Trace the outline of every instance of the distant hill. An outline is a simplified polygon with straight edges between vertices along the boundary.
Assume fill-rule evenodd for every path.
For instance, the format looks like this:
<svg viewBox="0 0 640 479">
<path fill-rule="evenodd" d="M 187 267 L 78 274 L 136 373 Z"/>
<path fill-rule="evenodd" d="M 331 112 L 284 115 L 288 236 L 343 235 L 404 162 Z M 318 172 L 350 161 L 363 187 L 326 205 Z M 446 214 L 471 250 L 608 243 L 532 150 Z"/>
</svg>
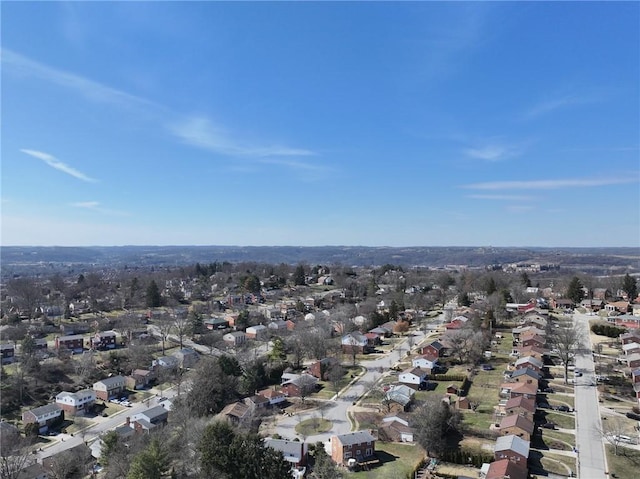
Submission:
<svg viewBox="0 0 640 479">
<path fill-rule="evenodd" d="M 586 270 L 612 270 L 618 272 L 640 272 L 640 248 L 592 248 L 482 247 L 385 247 L 339 246 L 300 247 L 290 246 L 133 246 L 111 247 L 23 247 L 12 246 L 0 248 L 0 259 L 3 276 L 31 272 L 52 272 L 60 268 L 76 267 L 114 268 L 125 267 L 160 267 L 219 262 L 253 262 L 277 264 L 281 263 L 338 264 L 353 266 L 375 266 L 391 264 L 407 267 L 417 266 L 442 267 L 449 265 L 466 265 L 470 267 L 478 267 L 496 264 L 527 262 L 559 265 L 564 268 L 574 268 Z"/>
</svg>

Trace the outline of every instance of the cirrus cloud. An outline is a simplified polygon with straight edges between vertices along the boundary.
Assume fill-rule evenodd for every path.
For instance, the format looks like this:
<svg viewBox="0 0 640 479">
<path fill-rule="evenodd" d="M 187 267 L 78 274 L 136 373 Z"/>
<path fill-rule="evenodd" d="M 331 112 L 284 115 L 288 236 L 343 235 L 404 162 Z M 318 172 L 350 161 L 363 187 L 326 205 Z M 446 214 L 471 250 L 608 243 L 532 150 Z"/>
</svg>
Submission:
<svg viewBox="0 0 640 479">
<path fill-rule="evenodd" d="M 49 166 L 59 171 L 86 182 L 97 182 L 97 180 L 90 177 L 76 169 L 59 160 L 54 156 L 44 152 L 28 149 L 21 149 L 20 151 L 30 156 L 39 159 Z"/>
</svg>

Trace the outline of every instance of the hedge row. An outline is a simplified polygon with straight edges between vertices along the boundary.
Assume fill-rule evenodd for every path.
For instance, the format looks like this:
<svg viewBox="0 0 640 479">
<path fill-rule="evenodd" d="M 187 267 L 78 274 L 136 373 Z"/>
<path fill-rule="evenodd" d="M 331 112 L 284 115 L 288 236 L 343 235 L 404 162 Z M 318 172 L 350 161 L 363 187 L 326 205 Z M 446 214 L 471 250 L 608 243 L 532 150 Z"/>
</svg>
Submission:
<svg viewBox="0 0 640 479">
<path fill-rule="evenodd" d="M 613 325 L 608 324 L 596 323 L 591 326 L 591 331 L 595 334 L 605 336 L 612 338 L 617 338 L 628 330 L 626 328 L 620 327 Z"/>
<path fill-rule="evenodd" d="M 462 374 L 436 374 L 429 376 L 429 379 L 435 381 L 463 381 L 468 378 L 467 377 L 466 375 Z"/>
</svg>

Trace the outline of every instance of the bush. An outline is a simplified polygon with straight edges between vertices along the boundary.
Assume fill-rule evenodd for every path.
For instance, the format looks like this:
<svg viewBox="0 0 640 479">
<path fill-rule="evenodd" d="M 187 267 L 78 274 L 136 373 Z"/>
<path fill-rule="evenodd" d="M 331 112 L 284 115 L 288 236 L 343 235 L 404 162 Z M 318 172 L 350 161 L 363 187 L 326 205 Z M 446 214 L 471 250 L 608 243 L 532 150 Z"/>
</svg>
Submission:
<svg viewBox="0 0 640 479">
<path fill-rule="evenodd" d="M 595 334 L 612 338 L 617 338 L 628 330 L 625 328 L 605 323 L 596 323 L 591 326 L 591 331 Z"/>
<path fill-rule="evenodd" d="M 39 430 L 39 425 L 36 423 L 29 423 L 24 426 L 24 432 L 25 436 L 30 437 L 34 437 L 38 436 Z"/>
</svg>

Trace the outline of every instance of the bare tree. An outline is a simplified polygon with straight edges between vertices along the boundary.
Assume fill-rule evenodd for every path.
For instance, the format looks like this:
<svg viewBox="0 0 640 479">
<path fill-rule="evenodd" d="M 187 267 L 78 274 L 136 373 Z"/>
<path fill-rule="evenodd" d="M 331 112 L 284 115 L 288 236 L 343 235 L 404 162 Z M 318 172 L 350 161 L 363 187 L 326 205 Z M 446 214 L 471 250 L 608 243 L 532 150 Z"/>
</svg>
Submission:
<svg viewBox="0 0 640 479">
<path fill-rule="evenodd" d="M 0 438 L 0 476 L 4 479 L 17 479 L 23 468 L 29 466 L 31 455 L 31 441 L 27 438 L 22 438 L 17 431 L 13 432 L 8 432 L 2 431 Z"/>
<path fill-rule="evenodd" d="M 299 389 L 299 393 L 302 403 L 305 403 L 306 398 L 315 391 L 317 384 L 316 380 L 311 376 L 307 374 L 303 374 L 297 381 L 297 385 Z"/>
<path fill-rule="evenodd" d="M 184 338 L 188 333 L 191 324 L 188 316 L 184 315 L 173 315 L 175 316 L 172 324 L 172 328 L 178 338 L 181 350 L 183 347 L 183 342 Z"/>
<path fill-rule="evenodd" d="M 554 348 L 564 367 L 564 383 L 568 384 L 568 369 L 574 358 L 577 349 L 581 347 L 584 339 L 583 331 L 577 324 L 573 323 L 568 326 L 562 326 L 554 329 L 548 340 L 551 346 Z"/>
<path fill-rule="evenodd" d="M 73 363 L 75 372 L 83 383 L 87 381 L 94 373 L 96 370 L 96 365 L 94 353 L 93 351 L 86 351 L 80 355 L 76 358 L 74 358 Z"/>
<path fill-rule="evenodd" d="M 624 419 L 616 416 L 611 416 L 603 423 L 603 427 L 600 432 L 602 436 L 613 448 L 616 456 L 619 454 L 619 449 L 626 439 L 626 434 L 628 433 Z"/>
<path fill-rule="evenodd" d="M 16 304 L 27 314 L 29 321 L 34 317 L 36 308 L 39 306 L 42 298 L 42 293 L 40 288 L 34 279 L 28 278 L 17 278 L 8 282 L 7 287 L 8 294 L 14 297 Z"/>
<path fill-rule="evenodd" d="M 162 349 L 162 355 L 165 356 L 165 344 L 174 326 L 172 321 L 167 318 L 163 316 L 159 318 L 155 323 L 155 327 L 156 327 L 161 339 Z"/>
</svg>

